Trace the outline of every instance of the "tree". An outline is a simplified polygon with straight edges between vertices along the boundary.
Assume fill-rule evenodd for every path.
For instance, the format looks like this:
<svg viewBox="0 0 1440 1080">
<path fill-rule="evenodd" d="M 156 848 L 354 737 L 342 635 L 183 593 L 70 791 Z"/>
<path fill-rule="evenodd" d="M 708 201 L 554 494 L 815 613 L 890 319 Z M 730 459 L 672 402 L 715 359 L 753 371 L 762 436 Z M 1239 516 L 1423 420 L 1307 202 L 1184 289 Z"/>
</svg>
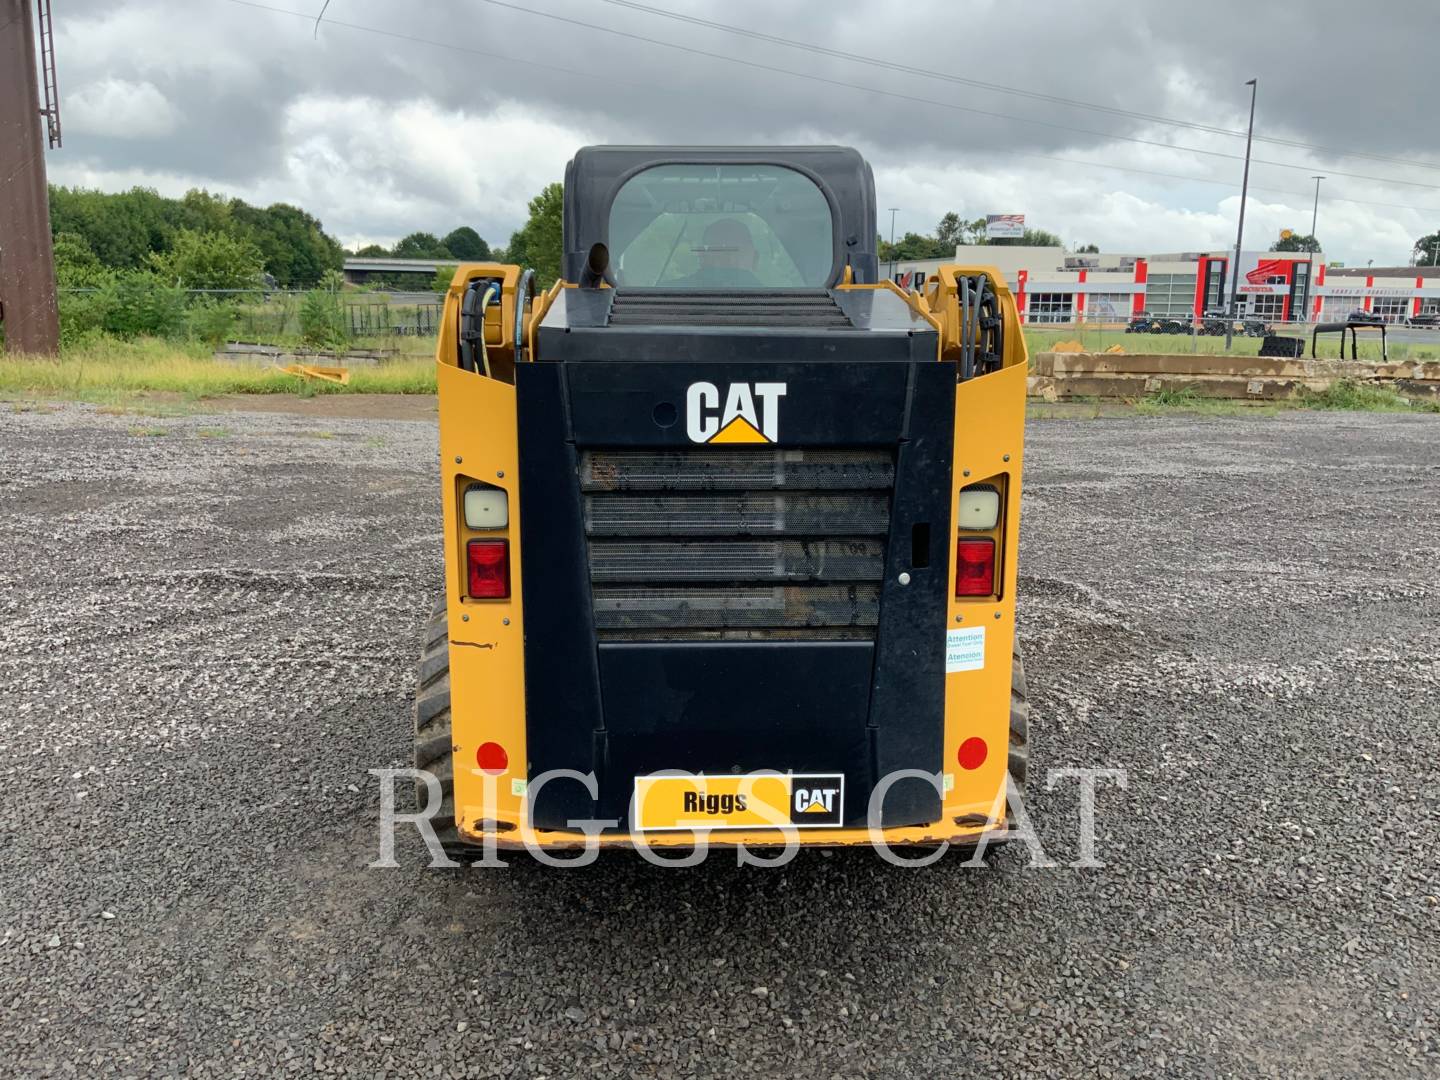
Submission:
<svg viewBox="0 0 1440 1080">
<path fill-rule="evenodd" d="M 489 245 L 474 229 L 468 226 L 460 226 L 446 235 L 441 242 L 451 255 L 461 260 L 484 261 L 491 259 L 491 251 Z"/>
<path fill-rule="evenodd" d="M 344 253 L 334 239 L 325 234 L 319 221 L 299 208 L 279 203 L 266 208 L 251 207 L 242 201 L 192 188 L 182 199 L 164 198 L 151 189 L 137 188 L 116 194 L 78 188 L 50 187 L 51 224 L 53 235 L 70 234 L 83 240 L 105 268 L 119 271 L 148 267 L 150 255 L 169 253 L 179 233 L 186 230 L 204 235 L 224 235 L 254 244 L 260 250 L 265 270 L 284 286 L 314 284 L 327 269 L 340 269 Z"/>
<path fill-rule="evenodd" d="M 509 262 L 532 268 L 535 272 L 537 289 L 547 289 L 560 277 L 562 256 L 563 185 L 557 182 L 547 186 L 528 203 L 529 217 L 525 225 L 511 236 L 505 255 Z"/>
<path fill-rule="evenodd" d="M 115 281 L 103 290 L 104 330 L 121 338 L 132 338 L 140 336 L 173 337 L 181 333 L 186 325 L 185 293 L 149 272 L 129 272 L 118 275 Z"/>
<path fill-rule="evenodd" d="M 944 214 L 936 226 L 936 241 L 941 245 L 949 249 L 952 254 L 954 248 L 964 243 L 965 224 L 953 210 Z"/>
<path fill-rule="evenodd" d="M 1063 242 L 1059 236 L 1042 229 L 1033 229 L 1026 227 L 1021 238 L 995 238 L 988 241 L 991 245 L 1016 246 L 1063 247 Z"/>
<path fill-rule="evenodd" d="M 1273 252 L 1304 252 L 1315 253 L 1321 250 L 1318 242 L 1314 236 L 1293 234 L 1287 237 L 1282 237 L 1271 245 L 1269 250 Z"/>
<path fill-rule="evenodd" d="M 263 263 L 260 251 L 248 238 L 233 236 L 223 232 L 198 232 L 183 228 L 176 234 L 171 250 L 163 253 L 151 252 L 147 258 L 149 265 L 164 282 L 186 289 L 243 290 L 254 288 L 258 283 Z"/>
<path fill-rule="evenodd" d="M 1099 245 L 1092 243 L 1088 243 L 1078 246 L 1075 250 L 1077 254 L 1098 254 L 1100 251 Z"/>
<path fill-rule="evenodd" d="M 54 238 L 53 249 L 57 285 L 61 290 L 100 288 L 109 282 L 113 275 L 101 262 L 84 237 L 71 233 L 61 233 Z"/>
<path fill-rule="evenodd" d="M 1435 266 L 1440 265 L 1440 230 L 1427 236 L 1423 236 L 1417 240 L 1413 249 L 1415 257 L 1415 266 Z"/>
<path fill-rule="evenodd" d="M 136 269 L 144 266 L 147 254 L 168 249 L 175 227 L 167 220 L 166 201 L 156 191 L 140 188 L 114 194 L 79 188 L 53 187 L 49 190 L 52 234 L 69 233 L 83 238 L 104 266 L 114 269 Z"/>
<path fill-rule="evenodd" d="M 439 264 L 430 285 L 430 291 L 437 293 L 443 293 L 448 290 L 454 278 L 457 267 L 455 264 Z"/>
<path fill-rule="evenodd" d="M 309 286 L 318 283 L 327 270 L 339 270 L 343 266 L 344 252 L 339 243 L 325 233 L 319 220 L 303 210 L 288 204 L 277 203 L 263 209 L 251 207 L 237 200 L 234 210 L 235 217 L 248 231 L 263 258 L 264 268 L 283 288 Z"/>
<path fill-rule="evenodd" d="M 450 258 L 451 254 L 434 234 L 423 232 L 414 232 L 401 239 L 393 248 L 393 255 L 397 258 L 423 259 L 436 258 Z"/>
<path fill-rule="evenodd" d="M 352 253 L 357 257 L 390 257 L 390 250 L 382 245 L 371 243 L 357 249 Z"/>
</svg>

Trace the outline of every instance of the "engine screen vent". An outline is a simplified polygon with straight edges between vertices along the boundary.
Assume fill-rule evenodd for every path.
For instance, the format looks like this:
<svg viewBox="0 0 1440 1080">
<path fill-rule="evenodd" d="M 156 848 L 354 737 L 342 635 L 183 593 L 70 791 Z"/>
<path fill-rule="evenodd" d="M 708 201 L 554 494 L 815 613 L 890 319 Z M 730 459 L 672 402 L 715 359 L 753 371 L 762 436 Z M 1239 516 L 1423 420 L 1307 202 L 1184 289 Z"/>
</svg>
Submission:
<svg viewBox="0 0 1440 1080">
<path fill-rule="evenodd" d="M 888 450 L 807 450 L 763 448 L 741 451 L 698 448 L 684 451 L 588 450 L 581 453 L 580 472 L 596 628 L 601 639 L 642 637 L 653 640 L 814 636 L 873 640 L 878 619 L 894 474 L 894 455 Z"/>
</svg>

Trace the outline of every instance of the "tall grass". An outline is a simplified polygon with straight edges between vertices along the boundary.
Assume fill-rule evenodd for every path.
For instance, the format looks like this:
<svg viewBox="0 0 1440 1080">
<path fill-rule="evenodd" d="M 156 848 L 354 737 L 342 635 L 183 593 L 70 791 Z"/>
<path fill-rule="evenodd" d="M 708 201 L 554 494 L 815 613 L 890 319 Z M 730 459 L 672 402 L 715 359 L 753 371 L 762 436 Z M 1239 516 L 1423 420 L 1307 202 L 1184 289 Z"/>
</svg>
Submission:
<svg viewBox="0 0 1440 1080">
<path fill-rule="evenodd" d="M 193 399 L 228 394 L 300 394 L 361 393 L 433 394 L 437 390 L 433 358 L 409 357 L 384 364 L 352 366 L 350 384 L 342 386 L 284 373 L 277 368 L 214 360 L 206 346 L 173 343 L 152 339 L 131 341 L 93 340 L 63 352 L 59 360 L 8 355 L 0 357 L 0 395 L 108 402 L 147 392 L 176 394 Z"/>
</svg>

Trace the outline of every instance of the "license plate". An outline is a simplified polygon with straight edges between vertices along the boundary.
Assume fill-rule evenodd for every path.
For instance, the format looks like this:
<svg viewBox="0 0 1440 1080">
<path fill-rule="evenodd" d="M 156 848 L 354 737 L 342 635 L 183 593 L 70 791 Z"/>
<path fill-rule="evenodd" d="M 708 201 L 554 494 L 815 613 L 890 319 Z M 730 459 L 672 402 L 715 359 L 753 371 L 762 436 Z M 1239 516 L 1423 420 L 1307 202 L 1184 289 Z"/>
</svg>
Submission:
<svg viewBox="0 0 1440 1080">
<path fill-rule="evenodd" d="M 639 831 L 689 831 L 719 829 L 771 829 L 781 827 L 812 828 L 839 827 L 844 819 L 844 776 L 840 774 L 796 774 L 756 773 L 748 774 L 666 774 L 635 777 L 634 824 Z"/>
</svg>

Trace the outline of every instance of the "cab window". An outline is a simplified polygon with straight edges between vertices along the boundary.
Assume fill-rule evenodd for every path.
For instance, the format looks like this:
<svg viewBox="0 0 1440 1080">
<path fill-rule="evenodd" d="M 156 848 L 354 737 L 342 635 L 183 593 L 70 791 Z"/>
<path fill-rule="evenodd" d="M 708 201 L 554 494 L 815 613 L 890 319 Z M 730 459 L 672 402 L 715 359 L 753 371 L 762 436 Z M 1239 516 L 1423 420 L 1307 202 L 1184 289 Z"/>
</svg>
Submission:
<svg viewBox="0 0 1440 1080">
<path fill-rule="evenodd" d="M 816 183 L 794 169 L 764 164 L 672 164 L 645 169 L 624 183 L 612 203 L 608 231 L 613 273 L 619 287 L 726 290 L 735 289 L 816 288 L 828 285 L 834 276 L 833 220 L 828 202 Z"/>
</svg>

